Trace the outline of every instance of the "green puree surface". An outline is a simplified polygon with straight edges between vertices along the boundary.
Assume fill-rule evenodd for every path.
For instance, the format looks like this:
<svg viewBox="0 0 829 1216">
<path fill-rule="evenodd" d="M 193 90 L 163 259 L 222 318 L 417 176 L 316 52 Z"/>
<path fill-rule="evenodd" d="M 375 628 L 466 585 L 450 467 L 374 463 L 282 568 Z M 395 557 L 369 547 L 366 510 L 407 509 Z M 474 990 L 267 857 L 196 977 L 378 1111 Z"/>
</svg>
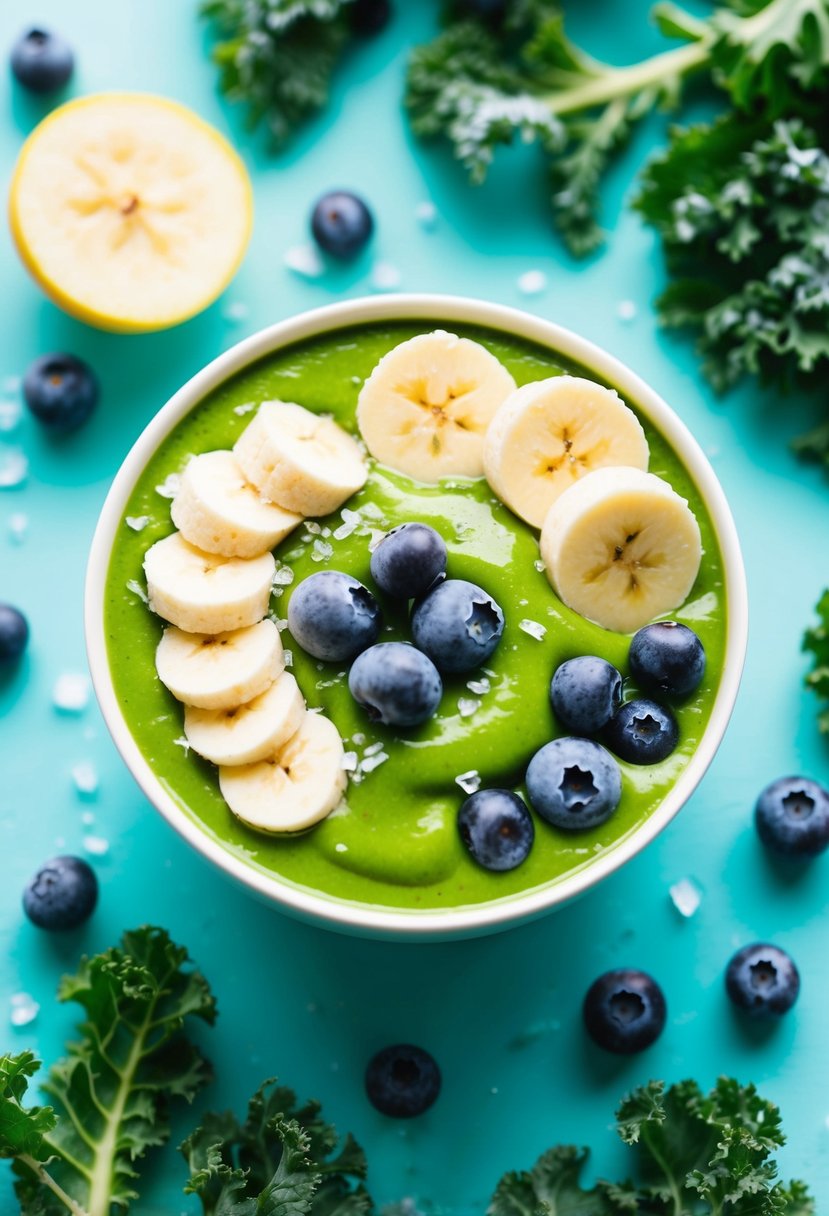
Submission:
<svg viewBox="0 0 829 1216">
<path fill-rule="evenodd" d="M 626 699 L 638 692 L 627 676 L 628 637 L 603 630 L 571 612 L 556 597 L 538 563 L 537 533 L 495 499 L 484 479 L 426 486 L 374 465 L 366 486 L 345 507 L 367 506 L 365 524 L 341 539 L 299 528 L 276 550 L 276 558 L 293 570 L 294 583 L 274 590 L 272 614 L 284 621 L 291 592 L 304 577 L 326 568 L 348 571 L 376 592 L 369 570 L 371 538 L 399 523 L 416 519 L 434 526 L 448 543 L 448 575 L 477 582 L 499 602 L 507 619 L 502 641 L 484 670 L 446 680 L 439 711 L 428 724 L 399 734 L 370 722 L 350 697 L 344 665 L 319 663 L 303 653 L 284 630 L 281 640 L 293 655 L 293 671 L 310 707 L 321 706 L 359 759 L 377 743 L 388 758 L 349 787 L 342 807 L 314 829 L 293 837 L 256 834 L 236 820 L 220 795 L 215 767 L 182 748 L 183 709 L 157 679 L 153 654 L 164 627 L 133 588 L 145 588 L 142 561 L 148 547 L 173 530 L 167 500 L 155 489 L 184 467 L 190 455 L 231 446 L 254 413 L 240 408 L 277 398 L 333 415 L 351 433 L 359 388 L 383 353 L 404 339 L 441 324 L 437 321 L 338 330 L 269 356 L 216 389 L 182 421 L 154 454 L 129 499 L 107 575 L 105 621 L 113 683 L 129 729 L 151 768 L 178 804 L 209 836 L 253 867 L 305 888 L 358 903 L 420 909 L 483 903 L 563 879 L 624 839 L 654 812 L 692 756 L 708 721 L 722 668 L 726 623 L 722 561 L 710 518 L 680 458 L 634 403 L 650 444 L 650 469 L 687 498 L 700 524 L 704 551 L 700 574 L 686 604 L 674 616 L 695 628 L 708 652 L 707 674 L 697 693 L 676 709 L 680 727 L 680 747 L 662 764 L 641 768 L 621 763 L 624 796 L 612 819 L 594 830 L 565 833 L 535 817 L 536 841 L 527 861 L 511 873 L 495 874 L 479 868 L 468 856 L 457 835 L 456 814 L 465 796 L 455 777 L 475 769 L 484 785 L 522 789 L 523 774 L 534 751 L 562 731 L 553 718 L 548 699 L 549 680 L 560 661 L 590 652 L 605 657 L 623 671 Z M 566 371 L 599 378 L 548 350 L 501 333 L 445 323 L 445 327 L 481 342 L 508 367 L 518 384 Z M 380 597 L 386 615 L 382 640 L 408 639 L 406 613 Z M 547 629 L 541 641 L 521 629 L 520 621 L 536 622 Z M 339 513 L 317 523 L 333 532 L 344 523 Z M 139 533 L 127 526 L 126 516 L 151 519 Z"/>
</svg>

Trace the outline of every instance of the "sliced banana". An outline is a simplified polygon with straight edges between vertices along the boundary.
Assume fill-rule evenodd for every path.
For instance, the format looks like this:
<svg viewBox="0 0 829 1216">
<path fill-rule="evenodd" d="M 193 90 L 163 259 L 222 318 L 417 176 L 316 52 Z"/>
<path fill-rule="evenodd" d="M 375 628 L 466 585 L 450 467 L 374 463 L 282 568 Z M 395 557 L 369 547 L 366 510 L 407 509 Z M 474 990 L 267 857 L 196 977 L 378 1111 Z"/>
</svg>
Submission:
<svg viewBox="0 0 829 1216">
<path fill-rule="evenodd" d="M 273 549 L 302 521 L 302 517 L 263 499 L 256 488 L 246 480 L 232 452 L 219 450 L 192 457 L 184 471 L 171 510 L 172 520 L 187 541 L 204 551 L 230 557 L 251 558 Z"/>
<path fill-rule="evenodd" d="M 274 682 L 284 669 L 284 654 L 279 632 L 273 621 L 266 619 L 246 628 L 212 635 L 186 633 L 174 626 L 166 628 L 156 651 L 156 667 L 160 680 L 180 702 L 206 710 L 225 710 L 248 702 L 262 693 Z"/>
<path fill-rule="evenodd" d="M 240 767 L 223 767 L 218 771 L 221 792 L 232 812 L 240 819 L 255 829 L 274 833 L 298 831 L 313 825 L 330 813 L 340 802 L 346 783 L 346 774 L 343 768 L 344 751 L 340 735 L 330 720 L 317 713 L 307 711 L 297 732 L 278 753 L 258 763 Z"/>
<path fill-rule="evenodd" d="M 673 611 L 685 601 L 696 579 L 701 559 L 700 528 L 686 501 L 663 479 L 635 468 L 615 467 L 595 470 L 573 484 L 555 501 L 544 521 L 539 544 L 549 580 L 563 603 L 604 628 L 625 633 L 635 631 L 657 616 Z"/>
<path fill-rule="evenodd" d="M 421 482 L 434 483 L 448 476 L 480 477 L 483 473 L 483 437 L 496 411 L 516 386 L 512 376 L 493 355 L 477 342 L 440 330 L 407 339 L 382 357 L 361 389 L 357 409 L 357 423 L 370 453 L 380 462 Z"/>
<path fill-rule="evenodd" d="M 209 710 L 186 706 L 184 718 L 184 733 L 192 749 L 206 759 L 218 765 L 233 766 L 253 764 L 279 751 L 301 726 L 305 712 L 305 702 L 294 677 L 284 670 L 266 691 L 245 704 L 222 710 Z"/>
<path fill-rule="evenodd" d="M 334 511 L 366 483 L 367 471 L 366 464 L 357 442 L 331 419 L 318 415 L 293 402 L 263 402 L 254 418 L 236 442 L 233 451 L 244 475 L 266 499 L 288 511 L 307 516 L 324 516 Z"/>
<path fill-rule="evenodd" d="M 188 633 L 215 634 L 242 628 L 259 622 L 267 613 L 275 563 L 271 552 L 252 559 L 228 558 L 203 552 L 190 544 L 176 531 L 152 546 L 145 555 L 144 564 L 150 608 L 163 618 Z"/>
<path fill-rule="evenodd" d="M 582 377 L 558 376 L 524 385 L 509 396 L 495 415 L 485 437 L 483 457 L 485 475 L 494 492 L 514 512 L 535 527 L 540 528 L 551 505 L 563 491 L 588 472 L 604 466 L 622 465 L 647 470 L 649 451 L 643 428 L 634 414 L 613 391 Z"/>
</svg>

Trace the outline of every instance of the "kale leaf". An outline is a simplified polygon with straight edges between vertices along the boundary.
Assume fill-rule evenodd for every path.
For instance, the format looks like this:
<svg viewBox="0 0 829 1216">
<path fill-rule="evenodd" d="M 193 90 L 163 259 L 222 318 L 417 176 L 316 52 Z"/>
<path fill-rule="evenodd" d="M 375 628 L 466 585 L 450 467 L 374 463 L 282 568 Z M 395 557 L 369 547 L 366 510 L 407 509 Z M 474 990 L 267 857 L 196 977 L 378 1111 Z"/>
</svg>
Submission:
<svg viewBox="0 0 829 1216">
<path fill-rule="evenodd" d="M 146 927 L 125 934 L 119 946 L 82 962 L 76 975 L 63 978 L 58 999 L 78 1001 L 86 1013 L 78 1042 L 69 1045 L 67 1057 L 55 1065 L 41 1086 L 53 1104 L 48 1107 L 23 1107 L 26 1090 L 39 1065 L 30 1052 L 0 1058 L 0 1156 L 13 1159 L 21 1216 L 52 1216 L 69 1211 L 75 1216 L 108 1216 L 114 1204 L 124 1210 L 136 1196 L 134 1163 L 151 1147 L 161 1144 L 170 1136 L 166 1109 L 169 1098 L 191 1099 L 209 1077 L 209 1068 L 198 1050 L 181 1032 L 191 1016 L 213 1023 L 216 1004 L 202 975 L 188 967 L 188 952 L 172 942 L 164 930 Z"/>
<path fill-rule="evenodd" d="M 319 1103 L 309 1102 L 299 1107 L 294 1092 L 269 1079 L 252 1096 L 245 1121 L 241 1125 L 231 1113 L 209 1114 L 198 1129 L 180 1146 L 191 1173 L 185 1191 L 199 1195 L 205 1216 L 366 1216 L 374 1209 L 362 1183 L 367 1171 L 365 1155 L 350 1135 L 340 1142 L 335 1129 L 321 1118 Z"/>
<path fill-rule="evenodd" d="M 819 714 L 818 722 L 821 732 L 829 734 L 829 588 L 823 593 L 816 607 L 818 623 L 808 628 L 803 637 L 803 650 L 812 653 L 813 659 L 812 669 L 806 675 L 806 685 L 814 691 L 824 707 Z"/>
</svg>

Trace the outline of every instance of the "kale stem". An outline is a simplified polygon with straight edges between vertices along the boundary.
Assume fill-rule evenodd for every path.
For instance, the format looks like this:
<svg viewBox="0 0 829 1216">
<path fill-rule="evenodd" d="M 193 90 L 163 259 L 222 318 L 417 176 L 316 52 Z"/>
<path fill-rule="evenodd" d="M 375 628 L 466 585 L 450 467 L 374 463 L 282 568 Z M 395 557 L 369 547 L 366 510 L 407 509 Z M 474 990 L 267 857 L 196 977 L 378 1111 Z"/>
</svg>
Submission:
<svg viewBox="0 0 829 1216">
<path fill-rule="evenodd" d="M 71 1197 L 63 1189 L 36 1160 L 27 1154 L 21 1154 L 18 1160 L 29 1168 L 37 1177 L 42 1184 L 52 1191 L 55 1196 L 59 1199 L 73 1216 L 87 1216 L 86 1211 Z"/>
<path fill-rule="evenodd" d="M 562 115 L 593 108 L 661 84 L 668 78 L 684 76 L 701 67 L 708 61 L 714 36 L 710 31 L 706 36 L 693 43 L 656 55 L 630 67 L 612 68 L 583 84 L 546 94 L 543 97 L 553 114 Z"/>
</svg>

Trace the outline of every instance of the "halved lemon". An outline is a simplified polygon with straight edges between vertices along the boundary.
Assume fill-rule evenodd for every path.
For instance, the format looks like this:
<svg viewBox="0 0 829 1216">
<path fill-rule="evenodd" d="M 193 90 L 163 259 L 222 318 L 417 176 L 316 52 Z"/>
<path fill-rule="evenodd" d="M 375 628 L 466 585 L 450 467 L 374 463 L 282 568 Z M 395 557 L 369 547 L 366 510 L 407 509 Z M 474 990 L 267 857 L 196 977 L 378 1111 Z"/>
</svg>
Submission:
<svg viewBox="0 0 829 1216">
<path fill-rule="evenodd" d="M 252 190 L 245 167 L 226 139 L 186 107 L 162 97 L 136 93 L 101 93 L 69 102 L 51 113 L 31 134 L 21 150 L 11 184 L 9 210 L 11 230 L 21 258 L 41 287 L 61 308 L 91 325 L 117 332 L 151 331 L 175 325 L 202 310 L 221 293 L 239 266 L 249 240 L 252 223 Z"/>
</svg>

